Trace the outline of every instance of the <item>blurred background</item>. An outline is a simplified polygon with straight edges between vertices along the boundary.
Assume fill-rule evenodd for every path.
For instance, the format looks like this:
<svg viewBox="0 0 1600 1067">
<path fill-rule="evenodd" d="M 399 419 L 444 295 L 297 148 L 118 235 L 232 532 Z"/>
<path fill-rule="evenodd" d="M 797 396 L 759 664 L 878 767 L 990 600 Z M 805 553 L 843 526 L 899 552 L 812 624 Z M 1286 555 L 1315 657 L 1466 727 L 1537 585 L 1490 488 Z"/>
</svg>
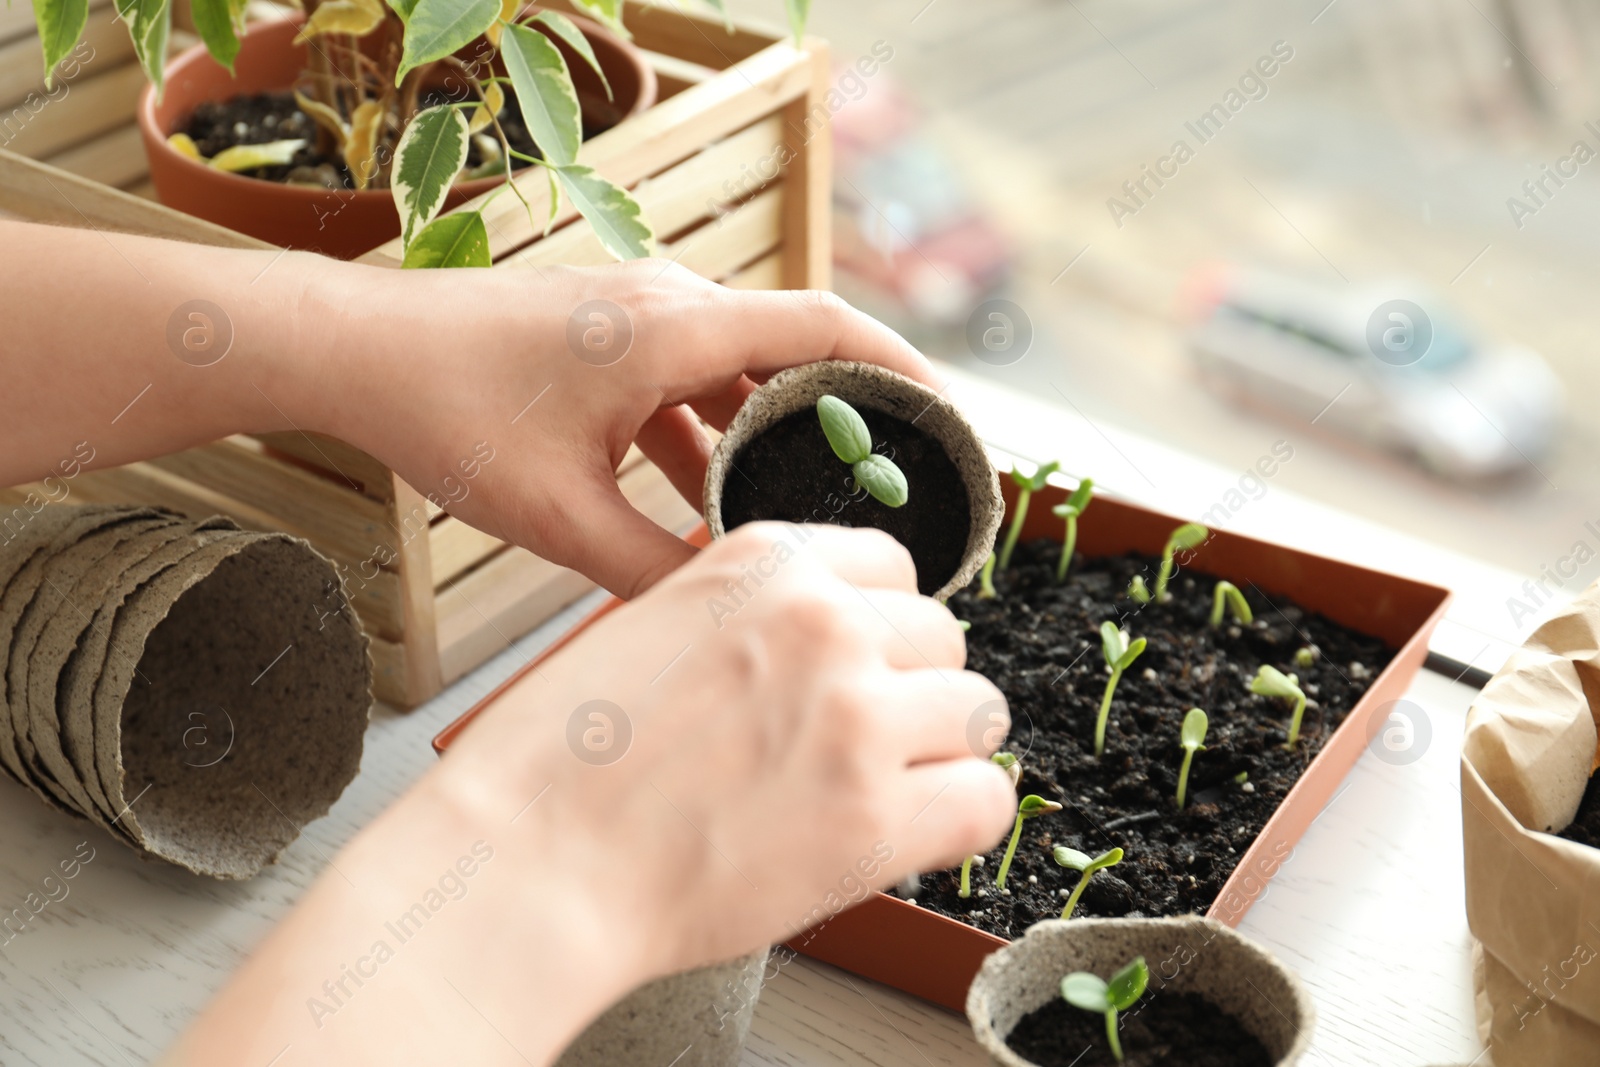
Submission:
<svg viewBox="0 0 1600 1067">
<path fill-rule="evenodd" d="M 811 26 L 831 41 L 836 68 L 836 288 L 899 329 L 925 350 L 1090 419 L 1161 440 L 1242 472 L 1283 441 L 1294 451 L 1269 482 L 1529 575 L 1559 575 L 1570 591 L 1600 575 L 1600 418 L 1593 407 L 1600 371 L 1589 350 L 1600 279 L 1600 164 L 1600 5 L 1574 0 L 1001 0 L 975 6 L 947 0 L 815 1 Z M 740 0 L 734 11 L 771 19 L 771 0 Z M 1114 483 L 1132 472 L 1077 471 L 1066 456 L 1065 469 Z"/>
</svg>

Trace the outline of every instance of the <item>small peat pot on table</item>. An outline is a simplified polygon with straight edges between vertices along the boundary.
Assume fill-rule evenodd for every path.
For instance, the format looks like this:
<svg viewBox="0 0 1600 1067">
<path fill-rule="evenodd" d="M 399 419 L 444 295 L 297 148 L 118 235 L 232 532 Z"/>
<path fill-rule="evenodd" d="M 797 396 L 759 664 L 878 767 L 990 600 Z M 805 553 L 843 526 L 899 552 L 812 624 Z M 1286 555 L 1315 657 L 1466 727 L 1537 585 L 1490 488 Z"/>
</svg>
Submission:
<svg viewBox="0 0 1600 1067">
<path fill-rule="evenodd" d="M 1177 919 L 1044 921 L 986 960 L 966 997 L 966 1012 L 978 1041 L 996 1067 L 1133 1067 L 1288 1067 L 1301 1061 L 1310 1044 L 1315 1017 L 1311 999 L 1295 975 L 1263 949 L 1214 920 L 1190 917 Z"/>
</svg>

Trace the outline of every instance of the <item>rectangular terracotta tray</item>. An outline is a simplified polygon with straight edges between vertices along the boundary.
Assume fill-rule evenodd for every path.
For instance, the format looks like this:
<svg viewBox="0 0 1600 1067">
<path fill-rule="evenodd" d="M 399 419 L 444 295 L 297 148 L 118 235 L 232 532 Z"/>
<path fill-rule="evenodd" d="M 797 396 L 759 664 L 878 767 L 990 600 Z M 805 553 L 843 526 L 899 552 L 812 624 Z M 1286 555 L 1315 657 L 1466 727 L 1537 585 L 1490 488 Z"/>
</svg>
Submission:
<svg viewBox="0 0 1600 1067">
<path fill-rule="evenodd" d="M 1402 696 L 1426 658 L 1428 639 L 1451 597 L 1446 589 L 1218 530 L 1204 545 L 1179 563 L 1225 578 L 1248 590 L 1250 582 L 1272 600 L 1286 599 L 1352 629 L 1382 639 L 1395 654 L 1245 852 L 1207 915 L 1235 927 L 1293 853 L 1293 848 L 1336 791 L 1369 740 L 1376 711 Z M 793 938 L 789 948 L 957 1011 L 963 1010 L 967 987 L 986 956 L 1006 941 L 894 897 L 876 894 Z M 1170 532 L 1184 520 L 1106 497 L 1098 497 L 1079 529 L 1078 550 L 1086 556 L 1109 556 L 1132 552 L 1159 555 Z M 440 754 L 479 711 L 524 674 L 620 602 L 609 601 L 436 737 L 433 745 Z M 1059 522 L 1049 510 L 1066 499 L 1068 490 L 1053 485 L 1034 497 L 1024 529 L 1024 538 L 1060 537 Z M 1008 511 L 1015 503 L 1015 484 L 1002 476 Z M 703 526 L 690 539 L 703 544 L 707 535 Z"/>
</svg>

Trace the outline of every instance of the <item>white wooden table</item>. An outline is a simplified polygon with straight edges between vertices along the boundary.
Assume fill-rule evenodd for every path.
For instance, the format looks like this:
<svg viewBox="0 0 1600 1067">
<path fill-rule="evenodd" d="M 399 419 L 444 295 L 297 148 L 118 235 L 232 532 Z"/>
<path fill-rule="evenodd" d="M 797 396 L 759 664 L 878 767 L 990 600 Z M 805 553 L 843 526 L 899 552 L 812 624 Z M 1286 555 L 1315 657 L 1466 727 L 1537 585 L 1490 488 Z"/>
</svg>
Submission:
<svg viewBox="0 0 1600 1067">
<path fill-rule="evenodd" d="M 582 615 L 593 597 L 526 637 L 426 705 L 405 715 L 379 708 L 369 731 L 362 771 L 329 816 L 309 826 L 278 866 L 246 884 L 217 883 L 142 860 L 93 829 L 48 810 L 15 784 L 0 781 L 0 913 L 18 906 L 85 839 L 96 853 L 68 890 L 0 949 L 0 1065 L 124 1067 L 149 1061 L 168 1044 L 344 843 L 432 763 L 431 737 Z M 1463 908 L 1456 763 L 1463 718 L 1474 691 L 1424 672 L 1408 695 L 1427 715 L 1433 738 L 1421 760 L 1397 767 L 1366 754 L 1242 927 L 1302 973 L 1315 994 L 1319 1016 L 1313 1065 L 1470 1063 L 1482 1052 L 1473 1031 L 1468 937 Z M 982 1062 L 961 1018 L 833 969 L 801 960 L 784 968 L 762 997 L 745 1061 L 751 1064 L 945 1065 Z M 1200 514 L 1239 473 L 1199 463 L 1051 406 L 1005 394 L 962 375 L 951 393 L 998 442 L 1020 455 L 1062 457 L 1112 491 L 1181 514 Z M 1521 577 L 1431 550 L 1274 490 L 1236 516 L 1231 528 L 1468 587 L 1436 645 L 1491 669 L 1523 633 L 1495 621 Z"/>
</svg>

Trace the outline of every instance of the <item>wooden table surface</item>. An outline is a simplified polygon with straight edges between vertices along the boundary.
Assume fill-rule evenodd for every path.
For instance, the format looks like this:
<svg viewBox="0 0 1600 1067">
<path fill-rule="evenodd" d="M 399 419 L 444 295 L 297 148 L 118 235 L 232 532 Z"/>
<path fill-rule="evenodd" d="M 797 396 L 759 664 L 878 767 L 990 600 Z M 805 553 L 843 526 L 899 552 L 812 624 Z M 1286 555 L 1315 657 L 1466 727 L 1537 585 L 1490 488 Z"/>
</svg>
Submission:
<svg viewBox="0 0 1600 1067">
<path fill-rule="evenodd" d="M 149 1061 L 172 1040 L 343 844 L 433 762 L 430 737 L 581 616 L 593 597 L 528 636 L 424 706 L 407 714 L 376 708 L 360 775 L 327 817 L 308 826 L 278 865 L 249 883 L 217 883 L 143 860 L 93 829 L 50 811 L 13 783 L 0 781 L 0 911 L 17 907 L 51 869 L 87 839 L 95 854 L 64 896 L 0 949 L 0 1065 L 130 1065 Z M 1463 909 L 1456 761 L 1462 724 L 1473 690 L 1424 672 L 1408 694 L 1429 722 L 1432 740 L 1419 761 L 1398 767 L 1367 753 L 1242 927 L 1298 970 L 1314 991 L 1319 1018 L 1312 1064 L 1383 1064 L 1387 1067 L 1470 1062 L 1481 1053 L 1472 1026 L 1468 936 Z M 800 959 L 784 968 L 761 999 L 746 1064 L 974 1065 L 981 1061 L 962 1018 L 835 970 Z M 1081 457 L 1110 445 L 1129 453 L 1179 512 L 1238 474 L 1147 448 L 1109 427 L 1087 425 L 1044 407 L 1010 403 L 991 387 L 960 378 L 956 398 L 1022 450 L 1046 444 Z M 1298 545 L 1341 534 L 1338 517 L 1277 491 L 1232 528 L 1251 533 L 1299 529 L 1305 536 L 1280 537 Z M 1342 529 L 1347 555 L 1383 551 L 1384 539 L 1356 521 Z M 1458 560 L 1456 569 L 1474 583 L 1513 579 Z M 1106 464 L 1102 481 L 1114 492 L 1143 482 Z M 1444 566 L 1419 551 L 1412 570 Z M 1498 663 L 1486 644 L 1480 664 Z M 1407 563 L 1404 539 L 1392 558 Z"/>
</svg>

